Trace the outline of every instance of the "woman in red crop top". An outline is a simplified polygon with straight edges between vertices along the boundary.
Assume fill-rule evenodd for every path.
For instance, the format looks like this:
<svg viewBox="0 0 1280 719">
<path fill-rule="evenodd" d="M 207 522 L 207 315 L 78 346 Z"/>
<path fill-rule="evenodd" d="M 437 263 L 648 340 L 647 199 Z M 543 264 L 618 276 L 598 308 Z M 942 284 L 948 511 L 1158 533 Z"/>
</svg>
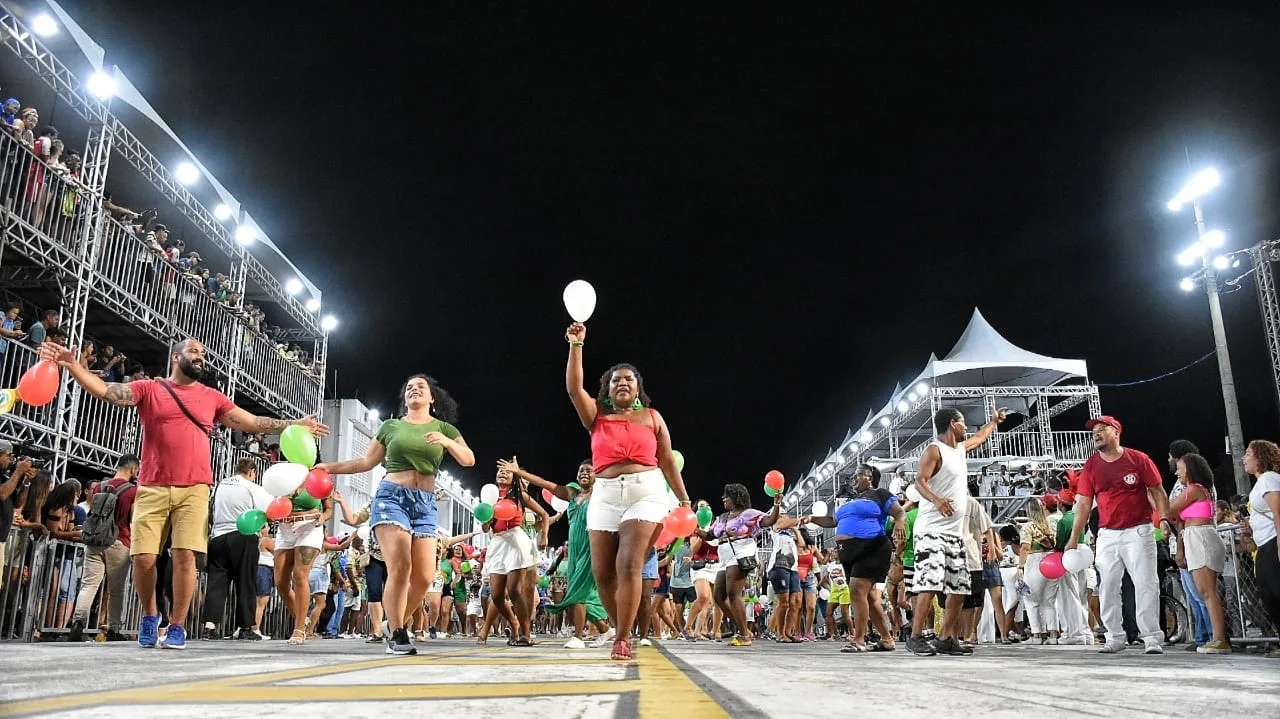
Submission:
<svg viewBox="0 0 1280 719">
<path fill-rule="evenodd" d="M 671 508 L 667 493 L 668 484 L 679 503 L 688 506 L 690 501 L 672 452 L 671 436 L 662 416 L 651 408 L 639 373 L 632 365 L 618 364 L 603 374 L 595 398 L 584 389 L 583 352 L 586 330 L 582 323 L 573 323 L 565 333 L 569 346 L 565 385 L 582 424 L 591 434 L 592 461 L 597 477 L 587 515 L 592 550 L 593 570 L 602 600 L 619 635 L 614 642 L 612 657 L 619 660 L 633 659 L 628 638 L 638 610 L 642 587 L 641 570 L 649 549 L 655 545 L 663 519 Z"/>
</svg>

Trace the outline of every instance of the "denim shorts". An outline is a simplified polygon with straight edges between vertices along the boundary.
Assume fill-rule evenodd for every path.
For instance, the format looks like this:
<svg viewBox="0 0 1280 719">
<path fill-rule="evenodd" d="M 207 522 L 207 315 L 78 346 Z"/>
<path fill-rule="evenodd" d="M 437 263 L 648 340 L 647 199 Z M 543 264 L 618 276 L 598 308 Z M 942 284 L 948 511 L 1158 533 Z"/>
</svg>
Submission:
<svg viewBox="0 0 1280 719">
<path fill-rule="evenodd" d="M 318 560 L 309 573 L 309 589 L 311 594 L 323 594 L 327 593 L 330 581 L 330 568 L 323 555 Z"/>
<path fill-rule="evenodd" d="M 438 525 L 438 515 L 435 494 L 429 491 L 409 488 L 384 480 L 379 485 L 372 500 L 371 521 L 370 526 L 374 528 L 384 524 L 392 524 L 400 527 L 411 533 L 416 538 L 435 538 Z"/>
<path fill-rule="evenodd" d="M 1003 585 L 1003 580 L 998 563 L 984 562 L 982 573 L 984 582 L 987 587 L 999 587 Z"/>
<path fill-rule="evenodd" d="M 258 565 L 256 569 L 256 596 L 260 597 L 269 596 L 272 592 L 274 585 L 274 571 L 273 567 L 264 565 Z"/>
<path fill-rule="evenodd" d="M 816 594 L 818 591 L 818 577 L 816 572 L 811 569 L 807 575 L 800 583 L 801 588 L 804 593 Z"/>
<path fill-rule="evenodd" d="M 658 559 L 656 549 L 651 548 L 642 569 L 642 580 L 655 580 L 659 578 L 658 565 Z"/>
<path fill-rule="evenodd" d="M 772 570 L 769 570 L 767 577 L 771 584 L 773 591 L 777 594 L 787 594 L 800 593 L 802 590 L 798 571 L 788 569 L 784 567 L 775 566 Z"/>
</svg>

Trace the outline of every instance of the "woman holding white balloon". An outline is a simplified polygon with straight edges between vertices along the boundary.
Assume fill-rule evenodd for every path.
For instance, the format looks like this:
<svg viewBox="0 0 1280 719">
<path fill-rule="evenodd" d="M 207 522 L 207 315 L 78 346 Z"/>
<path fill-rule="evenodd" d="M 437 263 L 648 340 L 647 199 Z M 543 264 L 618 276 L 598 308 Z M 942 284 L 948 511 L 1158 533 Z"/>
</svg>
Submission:
<svg viewBox="0 0 1280 719">
<path fill-rule="evenodd" d="M 406 627 L 413 608 L 421 607 L 437 571 L 436 532 L 438 528 L 435 480 L 446 453 L 463 467 L 473 466 L 476 458 L 455 426 L 458 404 L 429 376 L 420 374 L 410 377 L 402 388 L 401 417 L 383 421 L 364 458 L 317 465 L 332 474 L 359 474 L 385 462 L 387 474 L 375 490 L 370 524 L 389 571 L 383 594 L 384 624 L 388 654 L 416 655 Z"/>
<path fill-rule="evenodd" d="M 582 424 L 591 434 L 592 464 L 597 478 L 586 520 L 591 542 L 593 571 L 602 599 L 615 627 L 624 635 L 634 623 L 641 599 L 642 588 L 641 569 L 662 528 L 661 523 L 671 509 L 666 490 L 669 485 L 680 505 L 691 505 L 673 452 L 670 432 L 662 416 L 652 409 L 639 372 L 629 364 L 616 365 L 602 375 L 597 393 L 594 397 L 584 389 L 583 348 L 587 331 L 583 323 L 594 307 L 594 291 L 590 303 L 579 306 L 566 287 L 566 306 L 576 321 L 564 333 L 569 346 L 565 386 Z M 633 656 L 628 636 L 616 636 L 610 656 L 616 660 L 631 660 Z"/>
<path fill-rule="evenodd" d="M 284 604 L 293 616 L 295 626 L 288 644 L 299 645 L 305 643 L 309 604 L 311 597 L 309 578 L 314 564 L 323 547 L 325 538 L 323 527 L 333 513 L 333 504 L 330 498 L 318 500 L 301 490 L 308 469 L 302 464 L 280 463 L 269 468 L 264 474 L 263 487 L 271 494 L 288 497 L 292 503 L 292 512 L 280 521 L 275 540 L 274 569 L 276 587 Z"/>
</svg>

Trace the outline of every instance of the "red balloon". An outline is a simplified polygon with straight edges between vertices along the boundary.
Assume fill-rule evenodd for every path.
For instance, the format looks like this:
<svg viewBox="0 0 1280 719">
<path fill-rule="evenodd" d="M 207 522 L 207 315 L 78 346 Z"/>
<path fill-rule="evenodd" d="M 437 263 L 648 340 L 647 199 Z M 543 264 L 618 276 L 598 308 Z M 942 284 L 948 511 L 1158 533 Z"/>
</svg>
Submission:
<svg viewBox="0 0 1280 719">
<path fill-rule="evenodd" d="M 766 475 L 764 485 L 776 491 L 781 491 L 785 484 L 785 479 L 783 474 L 777 470 L 771 470 Z"/>
<path fill-rule="evenodd" d="M 1045 556 L 1041 561 L 1039 567 L 1039 571 L 1046 579 L 1055 580 L 1060 578 L 1066 574 L 1066 570 L 1063 564 L 1063 552 L 1054 552 Z"/>
<path fill-rule="evenodd" d="M 698 528 L 697 517 L 690 507 L 682 505 L 671 511 L 663 521 L 664 529 L 675 537 L 688 537 Z"/>
<path fill-rule="evenodd" d="M 546 504 L 551 504 L 553 500 L 554 496 L 551 491 L 547 489 L 542 489 L 542 498 Z"/>
<path fill-rule="evenodd" d="M 272 521 L 278 521 L 288 516 L 292 511 L 292 500 L 288 497 L 276 497 L 268 506 L 266 510 L 267 518 Z"/>
<path fill-rule="evenodd" d="M 668 546 L 678 538 L 673 534 L 664 526 L 660 533 L 656 542 L 655 546 L 660 548 Z"/>
<path fill-rule="evenodd" d="M 24 403 L 34 406 L 43 406 L 51 402 L 57 394 L 60 382 L 60 369 L 56 362 L 48 359 L 37 363 L 25 372 L 18 383 L 17 390 L 20 397 Z"/>
<path fill-rule="evenodd" d="M 303 483 L 303 485 L 308 495 L 316 499 L 321 500 L 329 497 L 334 488 L 334 483 L 332 477 L 329 472 L 321 468 L 316 468 L 309 471 Z"/>
<path fill-rule="evenodd" d="M 464 554 L 469 560 L 473 557 L 475 553 L 474 547 L 469 544 L 463 544 L 463 550 Z"/>
<path fill-rule="evenodd" d="M 496 518 L 506 521 L 512 521 L 520 517 L 521 513 L 519 508 L 511 498 L 506 498 L 501 500 L 494 505 L 494 514 Z"/>
</svg>

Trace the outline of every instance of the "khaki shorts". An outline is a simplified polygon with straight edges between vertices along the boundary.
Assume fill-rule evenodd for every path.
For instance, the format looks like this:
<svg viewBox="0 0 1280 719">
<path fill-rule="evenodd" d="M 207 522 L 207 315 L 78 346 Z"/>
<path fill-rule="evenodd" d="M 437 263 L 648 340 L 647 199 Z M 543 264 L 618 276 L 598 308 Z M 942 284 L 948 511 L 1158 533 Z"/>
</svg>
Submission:
<svg viewBox="0 0 1280 719">
<path fill-rule="evenodd" d="M 172 549 L 188 549 L 202 554 L 207 551 L 210 486 L 204 484 L 182 487 L 152 486 L 138 486 L 132 510 L 130 555 L 159 554 L 167 538 L 171 538 Z"/>
</svg>

